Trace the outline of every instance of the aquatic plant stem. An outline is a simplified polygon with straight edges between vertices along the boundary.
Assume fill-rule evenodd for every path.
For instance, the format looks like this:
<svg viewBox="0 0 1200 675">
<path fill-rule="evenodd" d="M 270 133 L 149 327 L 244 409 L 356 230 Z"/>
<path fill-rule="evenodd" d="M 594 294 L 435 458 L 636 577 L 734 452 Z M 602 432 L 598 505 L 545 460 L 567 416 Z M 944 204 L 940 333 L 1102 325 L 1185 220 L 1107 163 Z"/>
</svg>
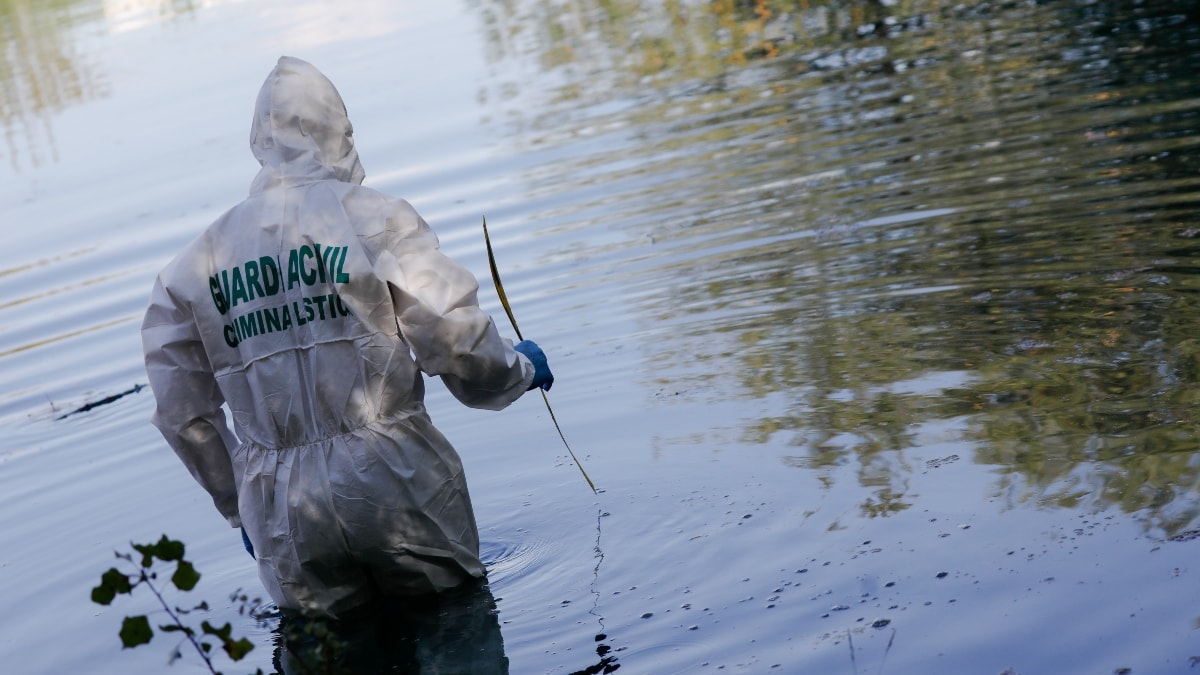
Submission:
<svg viewBox="0 0 1200 675">
<path fill-rule="evenodd" d="M 519 340 L 524 340 L 504 291 L 489 235 L 486 223 L 486 217 L 483 217 L 483 229 L 490 270 L 496 291 L 502 305 Z M 553 423 L 565 447 L 591 489 L 595 495 L 597 490 L 593 482 L 567 442 L 550 404 L 545 390 L 539 389 Z"/>
<path fill-rule="evenodd" d="M 148 574 L 145 568 L 139 570 L 140 582 L 150 589 L 165 612 L 171 618 L 171 626 L 183 633 L 186 639 L 196 651 L 210 672 L 219 675 L 212 663 L 207 650 L 203 648 L 196 636 L 194 630 L 186 626 L 166 601 L 162 594 L 152 581 L 153 575 Z M 178 646 L 175 651 L 178 653 Z M 164 629 L 160 625 L 160 630 Z"/>
</svg>

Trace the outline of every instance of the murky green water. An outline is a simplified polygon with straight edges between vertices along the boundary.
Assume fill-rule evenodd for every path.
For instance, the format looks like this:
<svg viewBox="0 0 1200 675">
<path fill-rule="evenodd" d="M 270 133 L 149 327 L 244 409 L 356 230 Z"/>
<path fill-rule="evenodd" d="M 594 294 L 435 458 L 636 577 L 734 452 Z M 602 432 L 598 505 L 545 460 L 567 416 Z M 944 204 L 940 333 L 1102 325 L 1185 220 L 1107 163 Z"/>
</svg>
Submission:
<svg viewBox="0 0 1200 675">
<path fill-rule="evenodd" d="M 232 621 L 259 644 L 249 666 L 270 669 L 271 631 L 239 617 L 227 593 L 259 584 L 243 550 L 146 421 L 152 404 L 143 390 L 64 418 L 62 414 L 144 384 L 137 330 L 153 273 L 208 222 L 243 195 L 256 168 L 245 143 L 255 91 L 281 52 L 306 58 L 327 72 L 346 98 L 371 186 L 408 198 L 442 236 L 443 248 L 478 274 L 485 306 L 504 322 L 488 278 L 479 220 L 486 213 L 508 293 L 524 332 L 546 346 L 558 378 L 551 399 L 567 437 L 603 493 L 594 497 L 568 458 L 540 401 L 531 398 L 498 415 L 461 409 L 434 383 L 430 411 L 465 457 L 512 673 L 631 672 L 946 673 L 1181 673 L 1200 655 L 1200 591 L 1194 567 L 1200 516 L 1197 416 L 1200 164 L 1200 4 L 1135 2 L 464 2 L 456 4 L 360 2 L 13 2 L 0 5 L 0 110 L 6 247 L 0 269 L 0 510 L 7 524 L 0 538 L 0 658 L 7 672 L 161 672 L 172 642 L 121 652 L 114 632 L 138 600 L 103 610 L 87 600 L 113 549 L 166 532 L 187 542 L 217 619 Z"/>
</svg>

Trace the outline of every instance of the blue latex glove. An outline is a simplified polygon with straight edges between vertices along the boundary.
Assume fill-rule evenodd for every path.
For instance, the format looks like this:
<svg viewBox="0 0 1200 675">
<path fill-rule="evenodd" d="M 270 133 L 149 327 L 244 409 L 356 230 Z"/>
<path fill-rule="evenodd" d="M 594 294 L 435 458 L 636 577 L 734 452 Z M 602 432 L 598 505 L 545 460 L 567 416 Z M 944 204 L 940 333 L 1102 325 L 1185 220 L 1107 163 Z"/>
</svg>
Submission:
<svg viewBox="0 0 1200 675">
<path fill-rule="evenodd" d="M 528 390 L 540 387 L 541 389 L 549 391 L 554 381 L 554 377 L 548 365 L 545 354 L 537 344 L 530 340 L 525 340 L 514 345 L 514 349 L 529 358 L 535 368 L 535 375 Z"/>
<path fill-rule="evenodd" d="M 244 528 L 245 527 L 241 528 L 241 533 L 243 544 L 245 548 L 252 558 L 255 558 L 255 554 L 253 546 Z"/>
</svg>

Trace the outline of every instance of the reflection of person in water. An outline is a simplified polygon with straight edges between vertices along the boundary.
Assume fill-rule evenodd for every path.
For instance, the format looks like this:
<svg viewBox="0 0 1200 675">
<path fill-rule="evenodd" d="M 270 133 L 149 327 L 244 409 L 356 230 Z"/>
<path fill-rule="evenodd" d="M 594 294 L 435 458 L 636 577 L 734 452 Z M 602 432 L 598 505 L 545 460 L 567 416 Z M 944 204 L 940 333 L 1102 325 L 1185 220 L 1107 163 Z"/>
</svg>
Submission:
<svg viewBox="0 0 1200 675">
<path fill-rule="evenodd" d="M 318 673 L 371 674 L 375 673 L 505 675 L 509 672 L 494 597 L 484 579 L 439 594 L 414 598 L 382 599 L 337 620 L 305 620 L 298 617 L 285 617 L 280 627 L 275 666 L 284 675 Z"/>
</svg>

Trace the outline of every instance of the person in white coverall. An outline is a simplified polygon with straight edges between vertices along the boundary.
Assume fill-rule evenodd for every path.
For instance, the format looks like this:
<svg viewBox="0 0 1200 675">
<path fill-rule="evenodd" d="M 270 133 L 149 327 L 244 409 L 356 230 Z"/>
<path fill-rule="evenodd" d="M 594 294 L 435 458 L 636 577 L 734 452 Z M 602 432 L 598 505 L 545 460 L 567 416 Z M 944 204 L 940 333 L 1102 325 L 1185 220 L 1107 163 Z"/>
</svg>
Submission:
<svg viewBox="0 0 1200 675">
<path fill-rule="evenodd" d="M 478 307 L 475 276 L 440 252 L 435 234 L 408 203 L 361 186 L 363 176 L 344 103 L 332 83 L 305 61 L 283 56 L 259 92 L 251 133 L 251 147 L 262 166 L 246 199 L 220 217 L 160 272 L 141 328 L 146 366 L 157 406 L 152 421 L 233 528 L 242 527 L 270 597 L 281 609 L 332 617 L 380 597 L 437 593 L 483 575 L 477 528 L 460 459 L 425 411 L 422 373 L 440 377 L 454 397 L 474 408 L 501 410 L 533 387 L 549 388 L 554 379 L 537 344 L 501 339 L 492 320 Z"/>
</svg>

